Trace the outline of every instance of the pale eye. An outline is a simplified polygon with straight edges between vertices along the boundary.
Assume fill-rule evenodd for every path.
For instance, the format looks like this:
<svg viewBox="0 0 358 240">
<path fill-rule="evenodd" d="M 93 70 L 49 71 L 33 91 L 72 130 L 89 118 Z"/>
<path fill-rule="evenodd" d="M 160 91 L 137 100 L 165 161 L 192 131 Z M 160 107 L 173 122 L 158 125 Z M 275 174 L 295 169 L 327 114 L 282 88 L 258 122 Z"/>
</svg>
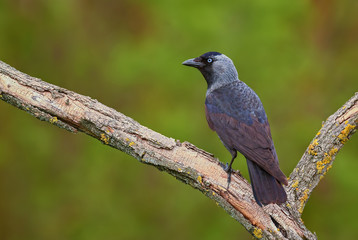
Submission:
<svg viewBox="0 0 358 240">
<path fill-rule="evenodd" d="M 210 63 L 214 60 L 212 58 L 208 58 L 207 61 L 209 63 Z"/>
</svg>

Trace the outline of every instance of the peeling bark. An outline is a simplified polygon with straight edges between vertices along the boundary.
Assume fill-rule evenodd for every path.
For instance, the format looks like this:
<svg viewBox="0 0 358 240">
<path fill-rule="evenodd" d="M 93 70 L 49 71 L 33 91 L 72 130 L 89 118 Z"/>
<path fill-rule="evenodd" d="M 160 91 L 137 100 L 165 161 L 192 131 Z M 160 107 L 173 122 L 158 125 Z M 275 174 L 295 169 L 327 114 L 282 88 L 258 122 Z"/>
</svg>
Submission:
<svg viewBox="0 0 358 240">
<path fill-rule="evenodd" d="M 141 162 L 154 166 L 199 190 L 215 201 L 240 223 L 255 237 L 261 239 L 316 239 L 315 235 L 306 228 L 300 218 L 303 209 L 312 191 L 332 165 L 334 159 L 339 150 L 357 129 L 358 109 L 358 92 L 343 106 L 327 120 L 309 146 L 297 166 L 291 174 L 289 184 L 286 190 L 288 194 L 288 202 L 280 206 L 273 204 L 263 207 L 258 206 L 253 197 L 250 184 L 237 171 L 232 173 L 230 186 L 227 182 L 227 174 L 213 155 L 187 142 L 182 143 L 177 140 L 162 135 L 141 125 L 132 119 L 90 98 L 45 82 L 20 72 L 6 64 L 0 61 L 0 99 L 13 105 L 29 113 L 39 119 L 45 121 L 74 133 L 81 131 L 101 141 L 105 144 L 120 150 L 132 156 Z"/>
</svg>

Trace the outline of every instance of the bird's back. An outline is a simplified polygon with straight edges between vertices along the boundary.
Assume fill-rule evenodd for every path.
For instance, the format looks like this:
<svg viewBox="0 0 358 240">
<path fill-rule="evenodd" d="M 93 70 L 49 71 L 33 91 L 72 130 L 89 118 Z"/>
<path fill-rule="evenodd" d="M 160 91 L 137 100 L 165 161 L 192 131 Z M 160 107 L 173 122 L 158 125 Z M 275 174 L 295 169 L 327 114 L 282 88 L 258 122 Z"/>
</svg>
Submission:
<svg viewBox="0 0 358 240">
<path fill-rule="evenodd" d="M 263 122 L 267 121 L 266 113 L 260 100 L 256 93 L 248 86 L 244 82 L 240 81 L 235 81 L 209 92 L 206 97 L 205 105 L 209 105 L 215 110 L 220 112 L 224 112 L 230 116 L 238 120 L 245 122 L 249 124 L 252 123 L 252 116 L 258 117 L 259 121 Z"/>
</svg>

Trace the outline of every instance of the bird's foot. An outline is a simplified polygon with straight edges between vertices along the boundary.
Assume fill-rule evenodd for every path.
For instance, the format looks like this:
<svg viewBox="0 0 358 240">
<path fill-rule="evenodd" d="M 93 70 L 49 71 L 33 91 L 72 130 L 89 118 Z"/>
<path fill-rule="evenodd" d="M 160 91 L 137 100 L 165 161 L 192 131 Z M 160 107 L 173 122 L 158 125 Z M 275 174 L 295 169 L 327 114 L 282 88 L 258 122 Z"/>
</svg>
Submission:
<svg viewBox="0 0 358 240">
<path fill-rule="evenodd" d="M 230 168 L 227 162 L 226 164 L 220 163 L 221 166 L 225 172 L 230 173 L 231 173 L 232 170 L 231 167 Z"/>
<path fill-rule="evenodd" d="M 228 163 L 224 164 L 220 162 L 220 166 L 224 169 L 223 170 L 228 174 L 227 185 L 228 183 L 227 188 L 228 189 L 231 182 L 231 177 L 232 169 L 229 165 Z"/>
</svg>

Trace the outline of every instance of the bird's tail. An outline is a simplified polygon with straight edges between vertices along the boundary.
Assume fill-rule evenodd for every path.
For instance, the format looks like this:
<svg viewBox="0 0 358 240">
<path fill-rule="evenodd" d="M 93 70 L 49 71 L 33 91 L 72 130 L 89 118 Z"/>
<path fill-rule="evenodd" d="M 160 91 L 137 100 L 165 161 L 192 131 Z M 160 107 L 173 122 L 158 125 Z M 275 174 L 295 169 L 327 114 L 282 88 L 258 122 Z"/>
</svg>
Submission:
<svg viewBox="0 0 358 240">
<path fill-rule="evenodd" d="M 248 159 L 247 158 L 247 162 L 249 173 L 250 179 L 253 191 L 254 196 L 257 203 L 261 206 L 261 204 L 266 205 L 270 203 L 274 203 L 279 204 L 283 203 L 287 200 L 287 196 L 285 191 L 283 187 L 280 182 L 264 170 L 254 162 Z"/>
</svg>

